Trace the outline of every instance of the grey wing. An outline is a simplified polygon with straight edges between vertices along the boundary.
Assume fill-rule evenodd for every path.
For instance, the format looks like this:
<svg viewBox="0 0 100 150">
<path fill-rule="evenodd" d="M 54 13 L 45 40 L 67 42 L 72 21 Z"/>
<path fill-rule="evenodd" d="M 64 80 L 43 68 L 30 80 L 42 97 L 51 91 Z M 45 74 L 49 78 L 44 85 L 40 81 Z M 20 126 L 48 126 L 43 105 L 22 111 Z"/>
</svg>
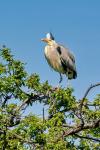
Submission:
<svg viewBox="0 0 100 150">
<path fill-rule="evenodd" d="M 61 56 L 60 56 L 62 64 L 63 64 L 63 66 L 73 71 L 76 71 L 75 61 L 75 57 L 74 56 L 68 49 L 63 47 L 62 45 L 61 47 Z"/>
<path fill-rule="evenodd" d="M 75 59 L 74 55 L 70 52 L 69 51 L 69 56 L 73 63 L 75 63 Z"/>
<path fill-rule="evenodd" d="M 71 54 L 70 51 L 62 46 L 59 46 L 55 49 L 57 49 L 60 59 L 62 66 L 65 72 L 68 77 L 68 79 L 75 79 L 77 77 L 77 73 L 75 64 L 75 60 L 74 55 Z"/>
</svg>

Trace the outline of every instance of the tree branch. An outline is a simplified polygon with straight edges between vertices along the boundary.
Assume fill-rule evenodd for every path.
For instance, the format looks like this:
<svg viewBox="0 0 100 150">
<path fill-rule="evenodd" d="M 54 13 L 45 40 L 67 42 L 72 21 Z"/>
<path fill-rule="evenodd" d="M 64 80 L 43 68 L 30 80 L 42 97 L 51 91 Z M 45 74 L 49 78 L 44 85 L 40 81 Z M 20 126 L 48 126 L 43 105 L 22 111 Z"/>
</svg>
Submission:
<svg viewBox="0 0 100 150">
<path fill-rule="evenodd" d="M 83 105 L 84 101 L 84 100 L 87 96 L 89 94 L 90 90 L 98 86 L 100 86 L 100 81 L 99 83 L 93 84 L 90 85 L 90 86 L 86 91 L 81 101 L 81 105 Z"/>
<path fill-rule="evenodd" d="M 91 89 L 96 88 L 94 87 L 100 86 L 100 81 L 99 83 L 93 84 L 90 85 L 90 86 L 86 91 L 83 97 L 80 102 L 80 111 L 79 115 L 80 113 L 81 126 L 84 126 L 84 120 L 82 116 L 82 109 L 84 102 L 84 101 L 89 93 Z"/>
<path fill-rule="evenodd" d="M 74 127 L 74 128 L 67 131 L 65 131 L 64 136 L 72 135 L 86 129 L 91 129 L 95 128 L 100 127 L 100 119 L 98 120 L 97 120 L 91 124 L 87 124 L 83 126 L 79 125 L 81 126 Z"/>
<path fill-rule="evenodd" d="M 11 100 L 12 95 L 8 96 L 8 94 L 4 99 L 3 103 L 2 104 L 2 108 L 6 106 L 5 105 L 10 98 Z"/>
<path fill-rule="evenodd" d="M 92 140 L 98 142 L 100 142 L 100 139 L 88 136 L 84 136 L 77 134 L 73 134 L 76 136 L 82 139 L 87 139 Z"/>
<path fill-rule="evenodd" d="M 20 111 L 26 104 L 27 106 L 33 102 L 37 101 L 38 99 L 40 101 L 46 98 L 49 98 L 45 95 L 41 96 L 42 95 L 35 95 L 31 96 L 22 103 L 17 109 L 17 111 Z"/>
<path fill-rule="evenodd" d="M 66 125 L 68 124 L 63 124 L 63 127 L 72 128 L 74 128 L 74 126 Z"/>
</svg>

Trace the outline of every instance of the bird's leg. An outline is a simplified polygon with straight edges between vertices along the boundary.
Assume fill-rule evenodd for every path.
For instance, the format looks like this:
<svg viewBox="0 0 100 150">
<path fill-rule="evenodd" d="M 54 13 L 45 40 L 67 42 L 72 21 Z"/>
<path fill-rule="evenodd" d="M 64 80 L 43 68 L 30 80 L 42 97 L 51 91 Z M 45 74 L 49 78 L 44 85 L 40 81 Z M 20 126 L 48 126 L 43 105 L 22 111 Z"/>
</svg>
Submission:
<svg viewBox="0 0 100 150">
<path fill-rule="evenodd" d="M 67 87 L 69 87 L 69 79 L 67 77 Z"/>
<path fill-rule="evenodd" d="M 67 78 L 67 87 L 70 88 L 71 88 L 70 80 Z"/>
<path fill-rule="evenodd" d="M 63 79 L 61 73 L 60 74 L 60 78 L 59 85 L 61 83 Z"/>
<path fill-rule="evenodd" d="M 61 83 L 63 78 L 62 77 L 61 73 L 59 73 L 60 77 L 59 84 L 57 85 L 57 89 L 59 89 L 61 87 L 60 84 Z"/>
</svg>

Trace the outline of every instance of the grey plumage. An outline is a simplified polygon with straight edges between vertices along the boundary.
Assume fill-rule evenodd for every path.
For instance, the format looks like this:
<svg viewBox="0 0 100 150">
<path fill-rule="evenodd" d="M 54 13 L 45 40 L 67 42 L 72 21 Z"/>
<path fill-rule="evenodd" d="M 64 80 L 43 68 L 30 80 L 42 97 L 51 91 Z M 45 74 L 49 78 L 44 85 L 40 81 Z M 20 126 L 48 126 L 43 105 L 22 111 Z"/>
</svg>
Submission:
<svg viewBox="0 0 100 150">
<path fill-rule="evenodd" d="M 53 35 L 51 37 L 51 33 L 50 32 L 50 36 L 48 32 L 47 36 L 48 37 L 42 40 L 44 41 L 49 44 L 45 46 L 44 55 L 45 53 L 45 58 L 46 58 L 49 65 L 56 71 L 60 73 L 60 75 L 63 74 L 67 74 L 65 75 L 69 78 L 68 79 L 72 80 L 70 79 L 75 79 L 77 77 L 77 73 L 75 63 L 75 59 L 74 55 L 70 52 L 68 48 L 66 48 L 63 46 L 55 42 Z"/>
</svg>

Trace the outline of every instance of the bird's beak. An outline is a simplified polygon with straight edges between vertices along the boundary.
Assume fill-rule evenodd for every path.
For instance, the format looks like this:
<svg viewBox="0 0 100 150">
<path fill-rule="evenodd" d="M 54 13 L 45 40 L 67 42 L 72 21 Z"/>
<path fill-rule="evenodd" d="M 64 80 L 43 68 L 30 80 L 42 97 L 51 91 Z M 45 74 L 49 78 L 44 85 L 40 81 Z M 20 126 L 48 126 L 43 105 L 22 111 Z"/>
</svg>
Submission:
<svg viewBox="0 0 100 150">
<path fill-rule="evenodd" d="M 42 39 L 40 40 L 47 43 L 50 41 L 46 38 Z"/>
</svg>

